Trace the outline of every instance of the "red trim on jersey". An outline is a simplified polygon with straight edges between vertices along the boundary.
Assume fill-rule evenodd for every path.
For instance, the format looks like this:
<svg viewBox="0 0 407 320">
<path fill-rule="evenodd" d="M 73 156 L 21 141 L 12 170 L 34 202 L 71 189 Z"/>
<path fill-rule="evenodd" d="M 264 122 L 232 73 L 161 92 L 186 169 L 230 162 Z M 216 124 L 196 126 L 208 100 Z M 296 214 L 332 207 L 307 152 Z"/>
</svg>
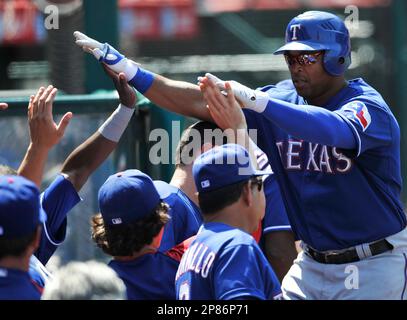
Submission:
<svg viewBox="0 0 407 320">
<path fill-rule="evenodd" d="M 193 240 L 194 241 L 196 237 L 196 235 L 195 235 L 191 237 L 183 241 L 183 242 L 168 250 L 165 254 L 166 255 L 170 257 L 179 262 L 180 262 L 182 257 L 185 252 L 189 247 Z"/>
<path fill-rule="evenodd" d="M 39 293 L 42 295 L 44 288 L 39 284 L 37 282 L 30 278 L 31 283 L 35 286 Z"/>
<path fill-rule="evenodd" d="M 262 233 L 262 224 L 260 220 L 257 230 L 253 233 L 252 234 L 253 238 L 255 239 L 257 243 L 259 243 Z"/>
</svg>

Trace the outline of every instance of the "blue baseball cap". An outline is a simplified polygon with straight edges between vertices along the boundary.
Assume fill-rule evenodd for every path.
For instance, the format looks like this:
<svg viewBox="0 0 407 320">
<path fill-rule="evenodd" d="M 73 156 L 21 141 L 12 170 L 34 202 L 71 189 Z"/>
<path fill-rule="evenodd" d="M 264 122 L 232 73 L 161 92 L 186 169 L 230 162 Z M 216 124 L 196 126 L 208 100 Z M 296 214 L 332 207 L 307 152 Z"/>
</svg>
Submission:
<svg viewBox="0 0 407 320">
<path fill-rule="evenodd" d="M 142 219 L 152 213 L 161 200 L 152 180 L 149 176 L 138 170 L 133 169 L 117 173 L 110 176 L 105 182 L 100 189 L 98 195 L 99 206 L 105 225 L 114 225 L 127 224 Z"/>
<path fill-rule="evenodd" d="M 262 171 L 254 169 L 251 163 L 249 153 L 244 147 L 236 144 L 225 144 L 221 146 L 217 146 L 202 154 L 195 160 L 192 170 L 197 190 L 201 193 L 212 191 L 230 185 L 247 180 L 254 176 L 260 176 L 272 174 L 272 170 L 266 170 Z"/>
<path fill-rule="evenodd" d="M 39 191 L 34 183 L 21 176 L 9 175 L 0 176 L 0 238 L 18 238 L 30 235 L 35 231 L 38 225 L 46 221 L 46 215 L 41 206 Z"/>
</svg>

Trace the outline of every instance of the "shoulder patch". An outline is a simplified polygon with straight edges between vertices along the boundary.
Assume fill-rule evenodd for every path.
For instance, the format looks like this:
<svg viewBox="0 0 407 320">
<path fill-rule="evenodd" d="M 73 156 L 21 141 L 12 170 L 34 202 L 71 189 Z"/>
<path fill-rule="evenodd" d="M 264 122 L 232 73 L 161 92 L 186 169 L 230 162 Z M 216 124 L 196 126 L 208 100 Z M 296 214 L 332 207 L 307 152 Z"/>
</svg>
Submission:
<svg viewBox="0 0 407 320">
<path fill-rule="evenodd" d="M 363 132 L 367 129 L 371 122 L 371 117 L 367 107 L 366 106 L 363 102 L 359 101 L 353 101 L 344 105 L 341 109 L 342 110 L 348 113 L 351 113 L 353 118 L 361 125 Z"/>
</svg>

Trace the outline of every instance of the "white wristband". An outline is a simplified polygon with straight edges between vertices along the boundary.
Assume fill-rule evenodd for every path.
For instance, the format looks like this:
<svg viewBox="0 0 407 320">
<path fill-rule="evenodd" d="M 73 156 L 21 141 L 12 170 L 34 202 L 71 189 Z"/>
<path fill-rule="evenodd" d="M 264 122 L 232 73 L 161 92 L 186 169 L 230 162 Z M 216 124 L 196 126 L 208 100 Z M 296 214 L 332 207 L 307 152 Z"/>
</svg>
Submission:
<svg viewBox="0 0 407 320">
<path fill-rule="evenodd" d="M 117 63 L 113 65 L 108 65 L 108 67 L 117 73 L 124 72 L 126 76 L 126 80 L 129 81 L 133 79 L 136 74 L 137 73 L 139 64 L 127 58 L 123 58 L 122 60 Z"/>
<path fill-rule="evenodd" d="M 254 97 L 252 100 L 252 104 L 251 104 L 247 107 L 259 113 L 263 113 L 266 108 L 270 98 L 268 94 L 264 92 L 258 90 L 254 90 Z"/>
<path fill-rule="evenodd" d="M 245 108 L 251 109 L 261 114 L 265 109 L 269 100 L 268 94 L 259 90 L 254 90 L 247 87 L 235 81 L 230 81 L 232 89 L 236 98 L 242 103 Z"/>
<path fill-rule="evenodd" d="M 106 120 L 98 130 L 99 133 L 105 137 L 105 138 L 115 142 L 119 141 L 129 122 L 134 112 L 135 108 L 129 108 L 121 104 L 119 104 L 118 108 L 114 111 L 110 117 Z"/>
</svg>

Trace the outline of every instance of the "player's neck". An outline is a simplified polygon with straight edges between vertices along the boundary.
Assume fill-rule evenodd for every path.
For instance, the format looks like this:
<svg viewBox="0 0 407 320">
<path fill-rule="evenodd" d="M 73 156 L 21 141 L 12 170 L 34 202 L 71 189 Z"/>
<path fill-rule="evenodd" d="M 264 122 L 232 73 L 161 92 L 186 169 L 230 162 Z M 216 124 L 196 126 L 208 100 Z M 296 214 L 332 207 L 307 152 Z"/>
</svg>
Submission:
<svg viewBox="0 0 407 320">
<path fill-rule="evenodd" d="M 154 254 L 156 253 L 158 249 L 155 247 L 151 247 L 153 246 L 146 245 L 140 250 L 136 252 L 129 256 L 114 256 L 114 260 L 121 261 L 129 261 L 134 260 L 138 258 L 147 254 Z"/>
<path fill-rule="evenodd" d="M 238 228 L 248 233 L 251 233 L 250 227 L 252 223 L 246 218 L 250 217 L 243 211 L 245 210 L 244 206 L 241 206 L 239 202 L 235 202 L 234 204 L 230 205 L 225 208 L 214 214 L 204 215 L 204 219 L 205 223 L 212 222 L 223 223 L 233 227 Z"/>
<path fill-rule="evenodd" d="M 340 92 L 342 89 L 348 85 L 348 83 L 344 77 L 336 77 L 330 84 L 327 90 L 323 91 L 325 92 L 317 97 L 307 98 L 308 104 L 316 106 L 324 106 L 328 103 L 330 99 Z"/>
<path fill-rule="evenodd" d="M 135 252 L 131 255 L 127 256 L 113 256 L 114 260 L 123 261 L 130 261 L 138 258 L 147 254 L 156 254 L 160 245 L 164 230 L 164 227 L 162 227 L 159 233 L 155 236 L 150 244 L 147 244 L 142 247 L 139 251 Z"/>
<path fill-rule="evenodd" d="M 30 257 L 28 256 L 18 256 L 20 257 L 6 256 L 8 257 L 1 258 L 0 261 L 0 268 L 15 269 L 27 272 L 29 271 L 29 261 Z"/>
<path fill-rule="evenodd" d="M 180 167 L 176 167 L 172 178 L 170 182 L 171 185 L 176 187 L 180 189 L 187 195 L 189 199 L 195 203 L 198 207 L 198 198 L 196 194 L 196 187 L 193 178 L 192 172 L 192 168 L 191 164 L 186 166 Z"/>
</svg>

